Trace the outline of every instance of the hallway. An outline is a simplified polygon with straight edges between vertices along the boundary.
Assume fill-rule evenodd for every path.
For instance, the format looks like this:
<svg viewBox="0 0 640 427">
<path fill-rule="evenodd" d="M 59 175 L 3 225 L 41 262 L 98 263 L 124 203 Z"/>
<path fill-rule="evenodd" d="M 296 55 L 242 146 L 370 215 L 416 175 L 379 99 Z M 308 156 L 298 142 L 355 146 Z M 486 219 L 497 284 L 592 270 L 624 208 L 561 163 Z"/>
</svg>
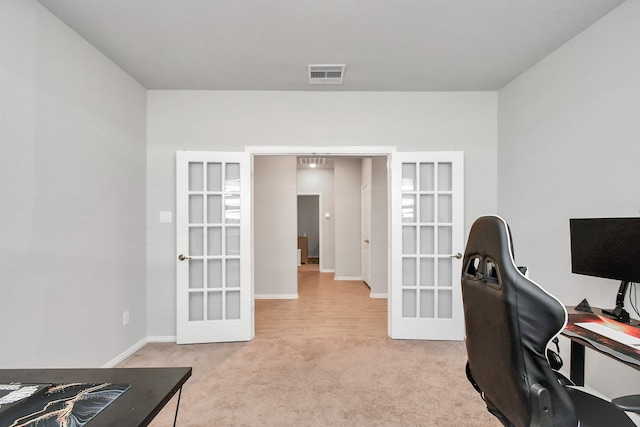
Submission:
<svg viewBox="0 0 640 427">
<path fill-rule="evenodd" d="M 318 265 L 303 265 L 298 268 L 298 286 L 299 300 L 255 300 L 255 338 L 294 338 L 345 337 L 387 337 L 387 298 L 373 299 L 369 297 L 370 289 L 363 281 L 333 281 L 334 273 L 320 273 Z"/>
</svg>

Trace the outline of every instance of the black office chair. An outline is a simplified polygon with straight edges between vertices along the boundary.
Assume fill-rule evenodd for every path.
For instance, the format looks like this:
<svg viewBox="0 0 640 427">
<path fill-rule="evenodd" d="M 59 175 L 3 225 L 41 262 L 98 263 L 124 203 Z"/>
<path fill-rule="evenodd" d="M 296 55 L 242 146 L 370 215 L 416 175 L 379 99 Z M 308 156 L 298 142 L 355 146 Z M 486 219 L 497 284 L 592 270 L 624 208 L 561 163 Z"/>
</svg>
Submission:
<svg viewBox="0 0 640 427">
<path fill-rule="evenodd" d="M 466 369 L 469 380 L 485 401 L 488 410 L 506 426 L 527 427 L 570 427 L 574 426 L 631 427 L 635 425 L 624 411 L 613 403 L 588 393 L 581 388 L 568 385 L 551 367 L 547 358 L 547 346 L 562 330 L 566 324 L 567 314 L 563 304 L 523 274 L 514 262 L 512 242 L 508 224 L 498 216 L 484 216 L 477 219 L 471 228 L 463 262 L 462 283 L 468 361 Z"/>
</svg>

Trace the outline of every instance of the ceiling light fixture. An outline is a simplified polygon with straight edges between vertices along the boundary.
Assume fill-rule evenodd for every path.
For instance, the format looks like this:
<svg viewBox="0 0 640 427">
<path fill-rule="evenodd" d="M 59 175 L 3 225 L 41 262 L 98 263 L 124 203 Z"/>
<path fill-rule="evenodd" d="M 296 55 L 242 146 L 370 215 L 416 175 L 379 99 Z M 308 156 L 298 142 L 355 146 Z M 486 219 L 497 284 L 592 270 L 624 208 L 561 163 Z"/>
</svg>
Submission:
<svg viewBox="0 0 640 427">
<path fill-rule="evenodd" d="M 315 168 L 318 166 L 324 165 L 327 159 L 323 158 L 302 158 L 302 157 L 298 159 L 301 166 L 307 166 L 311 168 Z"/>
</svg>

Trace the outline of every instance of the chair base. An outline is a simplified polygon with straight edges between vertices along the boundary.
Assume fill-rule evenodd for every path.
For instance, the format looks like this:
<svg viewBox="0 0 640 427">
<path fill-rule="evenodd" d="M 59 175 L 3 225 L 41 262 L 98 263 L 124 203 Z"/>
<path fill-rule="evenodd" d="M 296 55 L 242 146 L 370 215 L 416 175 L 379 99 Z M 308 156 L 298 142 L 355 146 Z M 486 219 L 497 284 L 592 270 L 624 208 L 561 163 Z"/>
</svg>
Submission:
<svg viewBox="0 0 640 427">
<path fill-rule="evenodd" d="M 609 427 L 613 426 L 620 427 L 637 427 L 635 423 L 620 409 L 610 402 L 599 397 L 591 394 L 584 390 L 578 388 L 568 387 L 567 391 L 574 405 L 581 427 Z"/>
</svg>

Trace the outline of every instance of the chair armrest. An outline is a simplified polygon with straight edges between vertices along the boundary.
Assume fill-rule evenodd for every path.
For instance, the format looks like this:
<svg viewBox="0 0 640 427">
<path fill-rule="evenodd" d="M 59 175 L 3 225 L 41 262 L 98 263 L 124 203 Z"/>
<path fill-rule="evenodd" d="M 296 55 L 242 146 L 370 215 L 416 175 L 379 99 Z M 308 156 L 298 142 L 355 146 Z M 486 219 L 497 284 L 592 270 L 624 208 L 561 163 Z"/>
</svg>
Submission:
<svg viewBox="0 0 640 427">
<path fill-rule="evenodd" d="M 611 401 L 614 405 L 624 411 L 631 412 L 640 413 L 640 395 L 629 395 L 627 396 L 623 396 L 616 398 Z"/>
<path fill-rule="evenodd" d="M 549 391 L 538 383 L 531 385 L 530 390 L 532 410 L 531 427 L 554 427 L 554 421 Z"/>
</svg>

